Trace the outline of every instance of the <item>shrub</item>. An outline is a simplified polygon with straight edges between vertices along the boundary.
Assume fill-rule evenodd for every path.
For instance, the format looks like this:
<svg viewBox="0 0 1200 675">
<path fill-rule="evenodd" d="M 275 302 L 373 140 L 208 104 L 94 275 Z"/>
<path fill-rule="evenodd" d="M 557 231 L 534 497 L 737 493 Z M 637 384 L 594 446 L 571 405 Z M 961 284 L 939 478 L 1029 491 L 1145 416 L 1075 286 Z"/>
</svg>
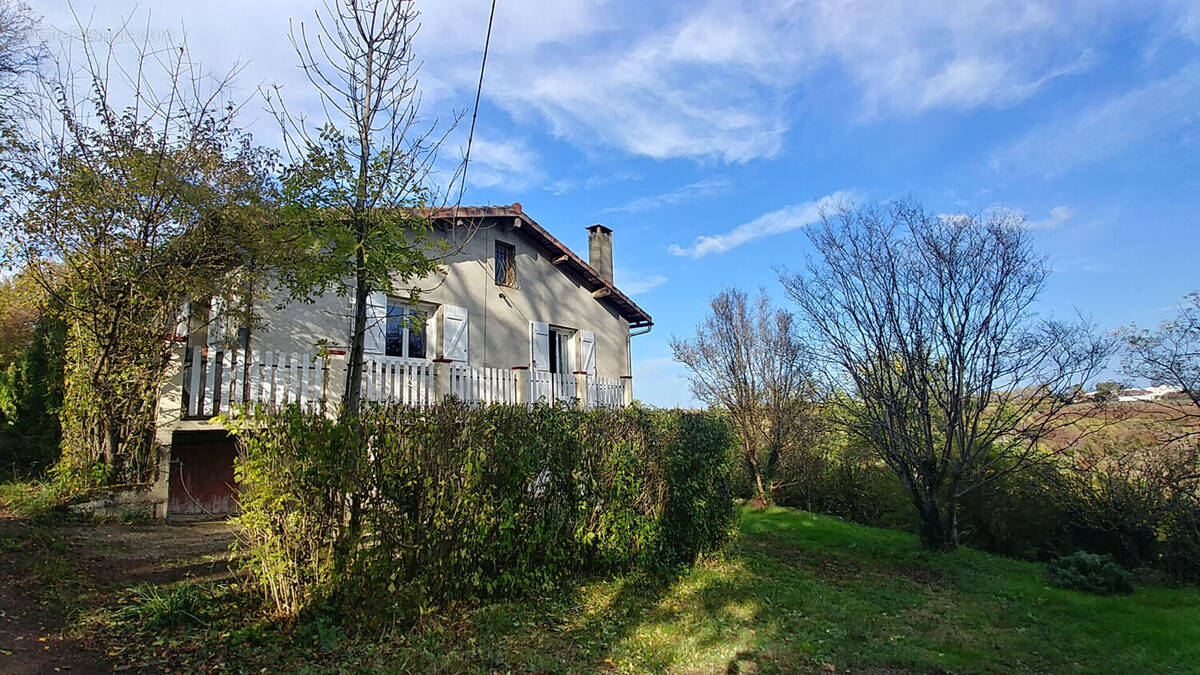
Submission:
<svg viewBox="0 0 1200 675">
<path fill-rule="evenodd" d="M 915 521 L 915 512 L 907 495 L 896 476 L 870 449 L 851 441 L 843 431 L 828 430 L 812 437 L 808 446 L 783 453 L 777 479 L 780 486 L 772 492 L 777 504 L 835 515 L 870 526 L 906 527 Z"/>
<path fill-rule="evenodd" d="M 1068 556 L 1060 557 L 1048 564 L 1048 569 L 1052 582 L 1056 587 L 1105 595 L 1131 592 L 1133 589 L 1131 573 L 1121 567 L 1112 556 L 1105 554 L 1096 554 L 1079 551 Z"/>
<path fill-rule="evenodd" d="M 314 607 L 378 617 L 460 597 L 516 594 L 548 588 L 571 574 L 625 570 L 664 570 L 692 562 L 699 553 L 719 547 L 730 537 L 734 515 L 728 481 L 731 433 L 728 423 L 711 414 L 640 409 L 579 411 L 562 406 L 468 406 L 448 401 L 425 410 L 372 406 L 339 422 L 289 409 L 234 424 L 241 450 L 237 467 L 242 512 L 237 519 L 248 566 L 279 610 L 290 614 Z"/>
<path fill-rule="evenodd" d="M 995 553 L 1023 559 L 1048 560 L 1082 548 L 1092 550 L 1071 538 L 1069 530 L 1069 519 L 1063 511 L 1064 503 L 1060 498 L 1070 478 L 1056 463 L 1033 464 L 1017 472 L 1006 474 L 967 495 L 959 504 L 959 529 L 962 543 Z"/>
<path fill-rule="evenodd" d="M 61 434 L 58 415 L 63 401 L 65 326 L 51 314 L 46 313 L 39 318 L 32 329 L 30 343 L 14 360 L 0 368 L 0 470 L 4 475 L 24 478 L 44 476 L 58 459 Z"/>
</svg>

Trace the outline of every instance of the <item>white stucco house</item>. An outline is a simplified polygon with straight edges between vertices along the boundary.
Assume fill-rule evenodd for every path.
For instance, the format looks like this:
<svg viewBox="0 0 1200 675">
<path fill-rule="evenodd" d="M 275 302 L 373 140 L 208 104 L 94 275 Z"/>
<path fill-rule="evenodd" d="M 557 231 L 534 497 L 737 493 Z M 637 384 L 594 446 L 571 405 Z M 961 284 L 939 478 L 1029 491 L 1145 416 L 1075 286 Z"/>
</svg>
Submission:
<svg viewBox="0 0 1200 675">
<path fill-rule="evenodd" d="M 394 283 L 396 294 L 374 293 L 369 297 L 363 398 L 422 406 L 450 394 L 468 402 L 521 404 L 542 401 L 568 401 L 581 406 L 621 406 L 632 402 L 632 338 L 650 331 L 652 317 L 613 284 L 612 230 L 602 225 L 589 226 L 589 258 L 584 260 L 523 211 L 520 203 L 509 206 L 463 207 L 434 212 L 434 240 L 443 243 L 439 272 L 409 284 Z M 160 480 L 164 492 L 162 514 L 229 511 L 232 500 L 232 448 L 212 417 L 238 403 L 298 403 L 311 409 L 336 410 L 344 387 L 353 315 L 353 299 L 330 292 L 310 302 L 282 302 L 282 296 L 266 299 L 257 307 L 262 322 L 252 333 L 223 320 L 221 309 L 203 300 L 193 302 L 177 333 L 178 364 L 160 399 L 158 440 L 163 449 Z"/>
</svg>

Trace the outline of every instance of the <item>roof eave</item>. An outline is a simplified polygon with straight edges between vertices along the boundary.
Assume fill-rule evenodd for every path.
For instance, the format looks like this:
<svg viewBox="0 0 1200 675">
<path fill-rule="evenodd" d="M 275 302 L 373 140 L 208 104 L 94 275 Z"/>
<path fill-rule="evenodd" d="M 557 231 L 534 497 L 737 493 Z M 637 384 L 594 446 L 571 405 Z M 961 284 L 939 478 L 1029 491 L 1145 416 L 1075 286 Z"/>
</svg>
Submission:
<svg viewBox="0 0 1200 675">
<path fill-rule="evenodd" d="M 559 267 L 565 271 L 569 270 L 583 282 L 590 293 L 605 289 L 609 292 L 595 300 L 613 307 L 635 329 L 654 325 L 651 316 L 631 299 L 574 252 L 516 206 L 510 207 L 456 207 L 444 214 L 431 214 L 434 219 L 446 221 L 454 220 L 494 218 L 502 217 L 519 219 L 522 225 L 527 227 L 532 238 L 539 240 L 542 245 L 567 258 Z"/>
</svg>

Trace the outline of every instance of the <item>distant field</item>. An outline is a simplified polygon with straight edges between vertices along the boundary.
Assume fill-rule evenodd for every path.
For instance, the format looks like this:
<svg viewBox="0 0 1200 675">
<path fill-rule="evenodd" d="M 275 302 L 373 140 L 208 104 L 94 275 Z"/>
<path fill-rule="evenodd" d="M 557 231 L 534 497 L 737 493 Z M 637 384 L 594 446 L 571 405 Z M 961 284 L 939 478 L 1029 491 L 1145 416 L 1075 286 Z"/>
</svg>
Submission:
<svg viewBox="0 0 1200 675">
<path fill-rule="evenodd" d="M 1174 437 L 1185 431 L 1200 431 L 1200 411 L 1189 402 L 1114 402 L 1106 405 L 1096 414 L 1054 432 L 1049 439 L 1052 444 L 1059 448 L 1073 444 L 1080 449 L 1111 451 L 1118 450 L 1131 450 L 1155 446 L 1163 439 Z M 1091 409 L 1091 404 L 1081 404 L 1067 408 L 1068 413 L 1079 413 Z"/>
</svg>

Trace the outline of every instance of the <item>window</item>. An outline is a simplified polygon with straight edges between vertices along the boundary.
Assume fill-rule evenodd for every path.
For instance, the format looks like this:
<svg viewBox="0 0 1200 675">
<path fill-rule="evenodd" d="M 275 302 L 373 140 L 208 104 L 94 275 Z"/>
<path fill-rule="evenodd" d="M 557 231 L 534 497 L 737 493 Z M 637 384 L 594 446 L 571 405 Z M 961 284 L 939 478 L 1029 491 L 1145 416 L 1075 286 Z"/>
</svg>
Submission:
<svg viewBox="0 0 1200 675">
<path fill-rule="evenodd" d="M 389 299 L 387 309 L 385 355 L 413 358 L 426 358 L 426 329 L 427 313 L 402 301 Z"/>
<path fill-rule="evenodd" d="M 565 374 L 573 372 L 570 361 L 570 341 L 571 333 L 555 329 L 551 329 L 549 335 L 549 355 L 550 371 L 559 374 Z"/>
<path fill-rule="evenodd" d="M 510 286 L 516 286 L 516 255 L 514 246 L 500 241 L 495 241 L 495 283 L 499 285 Z"/>
</svg>

